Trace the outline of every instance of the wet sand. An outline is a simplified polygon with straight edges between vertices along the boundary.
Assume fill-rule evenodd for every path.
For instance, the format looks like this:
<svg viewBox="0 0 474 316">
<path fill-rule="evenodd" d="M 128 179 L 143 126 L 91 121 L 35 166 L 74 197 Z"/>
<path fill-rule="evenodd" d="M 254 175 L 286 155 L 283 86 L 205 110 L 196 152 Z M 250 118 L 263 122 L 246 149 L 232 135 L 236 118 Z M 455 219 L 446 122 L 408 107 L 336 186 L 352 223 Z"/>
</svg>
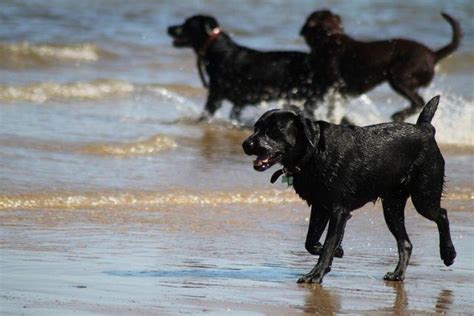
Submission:
<svg viewBox="0 0 474 316">
<path fill-rule="evenodd" d="M 310 270 L 317 258 L 305 253 L 304 245 L 309 209 L 295 198 L 289 189 L 279 193 L 288 198 L 289 203 L 267 203 L 264 199 L 255 203 L 219 199 L 206 203 L 162 204 L 144 211 L 132 211 L 119 207 L 85 210 L 69 209 L 35 210 L 4 209 L 1 213 L 1 275 L 2 291 L 0 301 L 1 315 L 75 315 L 101 314 L 116 315 L 145 314 L 166 315 L 181 314 L 232 315 L 355 314 L 469 314 L 474 308 L 474 247 L 472 243 L 474 235 L 472 211 L 460 211 L 460 204 L 472 209 L 472 197 L 466 200 L 448 196 L 443 205 L 448 208 L 453 238 L 458 254 L 455 264 L 449 268 L 443 265 L 438 253 L 438 236 L 435 224 L 423 218 L 409 204 L 406 214 L 407 229 L 415 247 L 405 283 L 386 282 L 382 279 L 385 272 L 393 270 L 397 261 L 396 245 L 384 222 L 380 204 L 369 205 L 357 211 L 349 222 L 344 242 L 345 258 L 335 260 L 333 271 L 325 277 L 323 285 L 297 285 L 296 281 L 299 275 Z"/>
</svg>

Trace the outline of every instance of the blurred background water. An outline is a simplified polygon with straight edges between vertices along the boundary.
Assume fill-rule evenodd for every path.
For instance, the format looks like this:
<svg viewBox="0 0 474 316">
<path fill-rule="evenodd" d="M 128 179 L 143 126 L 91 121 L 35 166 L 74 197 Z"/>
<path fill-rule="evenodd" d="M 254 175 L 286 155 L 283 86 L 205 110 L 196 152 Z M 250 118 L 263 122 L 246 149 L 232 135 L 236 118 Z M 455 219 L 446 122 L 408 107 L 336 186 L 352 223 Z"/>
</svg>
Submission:
<svg viewBox="0 0 474 316">
<path fill-rule="evenodd" d="M 166 32 L 167 26 L 182 23 L 186 17 L 199 13 L 216 16 L 223 29 L 239 44 L 262 50 L 308 50 L 298 32 L 308 15 L 316 9 L 328 8 L 341 15 L 346 32 L 357 39 L 370 40 L 400 37 L 414 39 L 434 49 L 450 42 L 452 29 L 439 14 L 444 10 L 460 21 L 465 35 L 457 52 L 437 66 L 437 74 L 431 85 L 421 93 L 427 99 L 441 93 L 442 101 L 434 122 L 439 140 L 448 156 L 448 178 L 452 192 L 472 192 L 474 73 L 474 6 L 472 1 L 337 1 L 161 1 L 81 0 L 18 1 L 6 0 L 0 2 L 0 174 L 0 208 L 73 207 L 109 206 L 123 203 L 127 208 L 134 203 L 155 202 L 157 192 L 167 192 L 171 200 L 182 201 L 189 198 L 189 192 L 227 192 L 222 199 L 231 199 L 238 195 L 255 194 L 262 199 L 281 198 L 273 191 L 267 191 L 269 174 L 254 173 L 249 159 L 241 152 L 240 143 L 250 132 L 231 128 L 227 120 L 230 104 L 225 104 L 212 124 L 194 124 L 204 104 L 206 95 L 197 74 L 194 51 L 174 48 Z M 366 95 L 348 101 L 342 109 L 357 124 L 364 125 L 388 121 L 391 113 L 408 105 L 385 84 Z M 245 110 L 243 116 L 250 121 L 279 102 Z M 326 108 L 324 103 L 319 111 L 323 117 Z"/>
</svg>

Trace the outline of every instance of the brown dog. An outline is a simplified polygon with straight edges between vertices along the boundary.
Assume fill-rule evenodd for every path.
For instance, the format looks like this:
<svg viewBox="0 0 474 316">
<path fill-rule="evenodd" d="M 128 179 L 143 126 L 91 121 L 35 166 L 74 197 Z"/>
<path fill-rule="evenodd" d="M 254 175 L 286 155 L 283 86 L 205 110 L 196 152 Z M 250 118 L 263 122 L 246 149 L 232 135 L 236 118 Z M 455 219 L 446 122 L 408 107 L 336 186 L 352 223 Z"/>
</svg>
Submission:
<svg viewBox="0 0 474 316">
<path fill-rule="evenodd" d="M 341 94 L 346 95 L 359 95 L 368 91 L 385 81 L 389 83 L 393 90 L 410 101 L 410 107 L 396 113 L 391 118 L 396 121 L 402 121 L 422 108 L 425 103 L 423 99 L 417 92 L 420 87 L 427 86 L 433 78 L 435 65 L 442 59 L 454 52 L 458 47 L 462 36 L 461 29 L 458 22 L 447 14 L 442 13 L 443 17 L 449 22 L 453 30 L 452 42 L 438 50 L 434 51 L 419 43 L 403 39 L 398 39 L 370 42 L 363 42 L 355 40 L 344 33 L 340 17 L 327 10 L 313 12 L 307 19 L 300 33 L 305 39 L 311 50 L 316 71 L 325 75 L 327 79 L 331 80 Z"/>
</svg>

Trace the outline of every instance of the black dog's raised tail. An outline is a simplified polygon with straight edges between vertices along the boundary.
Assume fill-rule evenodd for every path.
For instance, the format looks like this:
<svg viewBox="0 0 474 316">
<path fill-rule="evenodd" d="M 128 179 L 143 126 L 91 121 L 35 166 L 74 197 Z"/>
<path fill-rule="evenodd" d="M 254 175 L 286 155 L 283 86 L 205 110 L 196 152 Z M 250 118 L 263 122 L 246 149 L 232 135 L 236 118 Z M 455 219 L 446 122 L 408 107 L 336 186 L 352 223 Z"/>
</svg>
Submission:
<svg viewBox="0 0 474 316">
<path fill-rule="evenodd" d="M 436 51 L 435 50 L 436 60 L 438 61 L 446 57 L 455 51 L 459 46 L 462 37 L 462 33 L 461 28 L 459 22 L 447 14 L 445 13 L 441 13 L 444 19 L 448 21 L 448 22 L 451 26 L 453 31 L 452 40 L 449 44 Z"/>
<path fill-rule="evenodd" d="M 424 107 L 422 111 L 419 116 L 416 124 L 418 125 L 427 124 L 431 125 L 431 122 L 434 116 L 438 106 L 440 98 L 439 94 L 438 96 L 433 97 Z"/>
</svg>

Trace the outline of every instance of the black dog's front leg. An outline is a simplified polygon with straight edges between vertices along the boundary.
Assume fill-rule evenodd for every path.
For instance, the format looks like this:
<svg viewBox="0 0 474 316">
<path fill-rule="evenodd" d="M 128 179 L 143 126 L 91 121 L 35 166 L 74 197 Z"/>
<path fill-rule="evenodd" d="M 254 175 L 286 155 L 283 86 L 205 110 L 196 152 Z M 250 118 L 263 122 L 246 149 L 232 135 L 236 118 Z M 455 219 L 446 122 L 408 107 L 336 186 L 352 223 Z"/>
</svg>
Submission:
<svg viewBox="0 0 474 316">
<path fill-rule="evenodd" d="M 313 205 L 311 211 L 309 226 L 305 244 L 305 248 L 310 254 L 315 255 L 321 255 L 323 247 L 319 241 L 326 227 L 329 220 L 329 216 L 328 213 L 317 207 Z M 340 244 L 337 248 L 334 256 L 339 258 L 343 257 L 344 252 Z"/>
<path fill-rule="evenodd" d="M 219 96 L 211 92 L 211 90 L 210 90 L 206 104 L 204 110 L 199 119 L 199 121 L 201 121 L 210 120 L 214 114 L 222 105 L 222 98 Z"/>
<path fill-rule="evenodd" d="M 244 105 L 240 104 L 236 104 L 234 103 L 233 107 L 232 107 L 230 115 L 230 119 L 235 123 L 240 123 L 242 109 L 244 108 Z"/>
<path fill-rule="evenodd" d="M 340 244 L 342 240 L 346 223 L 350 217 L 350 213 L 344 209 L 336 209 L 330 216 L 328 233 L 324 244 L 322 252 L 316 265 L 311 271 L 311 272 L 301 277 L 298 281 L 298 283 L 321 283 L 325 274 L 330 271 L 332 262 L 336 249 Z"/>
</svg>

